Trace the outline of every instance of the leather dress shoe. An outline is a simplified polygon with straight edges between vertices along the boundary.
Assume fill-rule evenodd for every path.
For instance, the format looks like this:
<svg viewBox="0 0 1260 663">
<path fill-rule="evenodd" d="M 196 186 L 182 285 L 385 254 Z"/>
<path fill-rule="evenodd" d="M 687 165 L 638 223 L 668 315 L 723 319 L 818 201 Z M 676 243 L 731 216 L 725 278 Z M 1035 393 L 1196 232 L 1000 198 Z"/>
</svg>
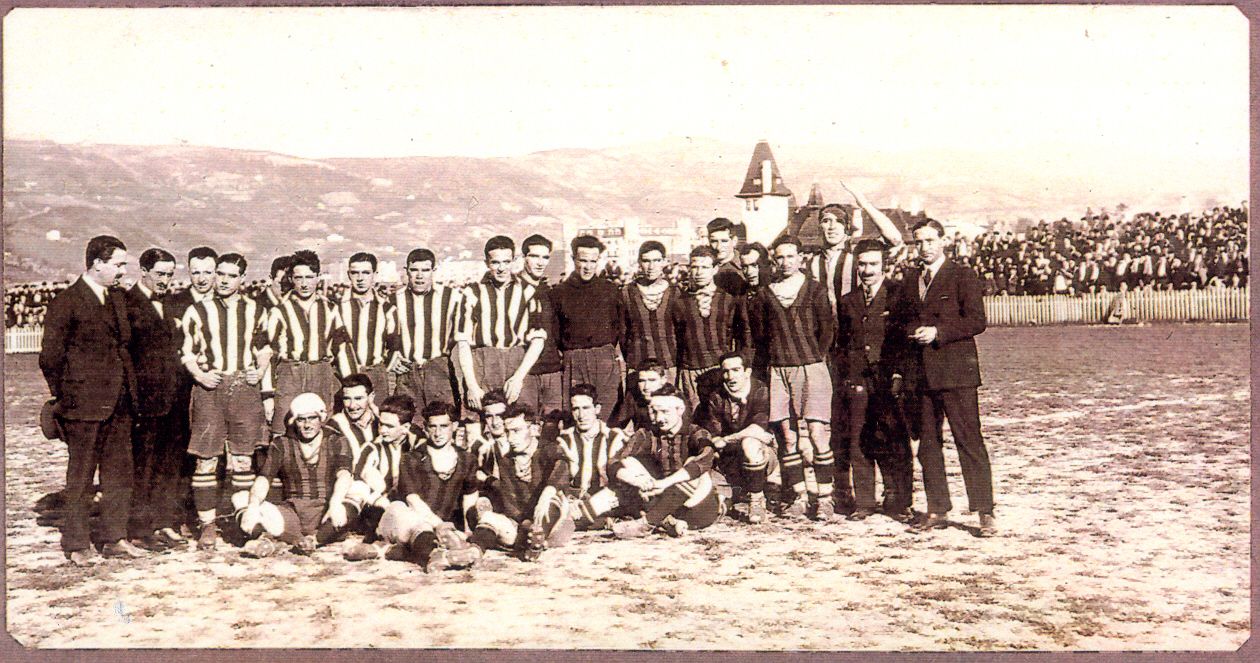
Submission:
<svg viewBox="0 0 1260 663">
<path fill-rule="evenodd" d="M 87 566 L 97 562 L 97 554 L 94 549 L 90 548 L 72 551 L 67 555 L 69 563 L 75 566 Z"/>
<path fill-rule="evenodd" d="M 878 510 L 871 508 L 858 508 L 845 518 L 849 521 L 862 521 L 876 514 Z"/>
<path fill-rule="evenodd" d="M 899 511 L 895 510 L 886 511 L 886 515 L 897 522 L 908 524 L 913 523 L 915 519 L 915 514 L 911 508 L 908 507 Z"/>
<path fill-rule="evenodd" d="M 980 537 L 985 538 L 993 537 L 997 535 L 997 530 L 996 521 L 994 515 L 990 513 L 981 513 L 979 517 L 980 526 L 976 534 Z"/>
<path fill-rule="evenodd" d="M 176 542 L 167 540 L 159 535 L 149 535 L 144 537 L 132 538 L 129 541 L 132 545 L 142 550 L 157 552 L 164 552 L 178 546 Z"/>
<path fill-rule="evenodd" d="M 119 540 L 102 546 L 101 553 L 103 557 L 112 558 L 138 558 L 146 556 L 146 552 L 125 539 Z"/>
<path fill-rule="evenodd" d="M 160 529 L 155 532 L 155 537 L 159 538 L 174 544 L 184 544 L 187 540 L 180 532 L 170 527 Z"/>
<path fill-rule="evenodd" d="M 936 529 L 945 529 L 949 524 L 946 514 L 929 512 L 921 522 L 914 526 L 914 530 L 918 532 L 925 532 Z"/>
</svg>

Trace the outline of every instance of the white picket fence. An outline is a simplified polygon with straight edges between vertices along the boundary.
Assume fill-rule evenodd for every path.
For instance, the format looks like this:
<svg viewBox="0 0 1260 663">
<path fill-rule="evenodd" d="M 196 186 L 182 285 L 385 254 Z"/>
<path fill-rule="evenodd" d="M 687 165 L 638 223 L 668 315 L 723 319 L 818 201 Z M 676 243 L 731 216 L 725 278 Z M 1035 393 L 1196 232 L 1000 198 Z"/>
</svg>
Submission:
<svg viewBox="0 0 1260 663">
<path fill-rule="evenodd" d="M 6 354 L 25 353 L 39 353 L 43 334 L 43 326 L 34 326 L 32 327 L 16 327 L 6 328 L 4 340 L 4 350 Z"/>
<path fill-rule="evenodd" d="M 988 323 L 994 326 L 1073 324 L 1098 324 L 1108 322 L 1200 321 L 1211 322 L 1244 321 L 1249 317 L 1249 290 L 1245 287 L 1174 291 L 1147 291 L 1143 290 L 1080 295 L 1010 296 L 1005 295 L 986 297 L 984 304 Z"/>
</svg>

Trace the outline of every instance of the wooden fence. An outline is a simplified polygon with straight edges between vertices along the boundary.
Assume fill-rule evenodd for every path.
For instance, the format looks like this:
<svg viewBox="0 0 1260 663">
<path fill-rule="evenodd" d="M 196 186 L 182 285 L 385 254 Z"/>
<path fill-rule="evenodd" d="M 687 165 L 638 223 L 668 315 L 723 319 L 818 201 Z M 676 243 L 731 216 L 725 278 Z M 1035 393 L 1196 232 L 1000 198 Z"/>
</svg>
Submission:
<svg viewBox="0 0 1260 663">
<path fill-rule="evenodd" d="M 43 334 L 42 326 L 34 327 L 17 327 L 5 328 L 4 349 L 6 354 L 39 352 Z"/>
<path fill-rule="evenodd" d="M 985 298 L 985 309 L 988 323 L 994 326 L 1073 324 L 1097 324 L 1109 322 L 1197 321 L 1220 322 L 1247 320 L 1249 315 L 1249 291 L 1246 287 L 1179 291 L 1129 291 L 1122 294 L 1114 292 L 1076 296 L 1062 295 L 1032 296 L 994 296 Z"/>
</svg>

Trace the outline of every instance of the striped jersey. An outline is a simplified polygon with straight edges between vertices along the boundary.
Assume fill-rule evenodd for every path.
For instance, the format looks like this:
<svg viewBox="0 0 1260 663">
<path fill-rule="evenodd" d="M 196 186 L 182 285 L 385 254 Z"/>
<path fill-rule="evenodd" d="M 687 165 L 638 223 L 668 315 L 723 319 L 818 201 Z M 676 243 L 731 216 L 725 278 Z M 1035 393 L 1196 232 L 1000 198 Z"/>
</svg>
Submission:
<svg viewBox="0 0 1260 663">
<path fill-rule="evenodd" d="M 278 478 L 283 488 L 283 496 L 287 499 L 309 499 L 325 501 L 330 497 L 339 471 L 351 471 L 349 450 L 345 439 L 336 433 L 325 429 L 313 463 L 308 463 L 302 456 L 299 441 L 287 436 L 279 437 L 272 441 L 264 464 L 258 475 L 274 482 Z"/>
<path fill-rule="evenodd" d="M 625 444 L 626 437 L 621 430 L 609 427 L 601 421 L 597 421 L 598 428 L 590 438 L 586 438 L 574 427 L 566 429 L 558 435 L 557 442 L 568 463 L 572 491 L 579 496 L 595 492 L 609 484 L 608 463 L 611 458 L 615 458 Z"/>
<path fill-rule="evenodd" d="M 369 469 L 374 470 L 384 479 L 384 494 L 388 495 L 393 493 L 397 486 L 400 474 L 402 458 L 404 454 L 412 450 L 418 443 L 414 434 L 409 434 L 397 443 L 388 443 L 379 437 L 362 450 L 360 457 L 356 462 L 354 474 L 356 478 L 362 477 L 364 472 Z"/>
<path fill-rule="evenodd" d="M 836 324 L 823 285 L 806 277 L 790 306 L 784 307 L 770 287 L 759 288 L 757 297 L 750 301 L 750 311 L 754 327 L 759 333 L 758 343 L 768 345 L 769 366 L 803 366 L 824 361 L 826 354 L 832 345 Z"/>
<path fill-rule="evenodd" d="M 623 340 L 623 351 L 627 365 L 632 370 L 637 369 L 647 358 L 655 358 L 666 368 L 676 367 L 677 363 L 677 341 L 669 320 L 671 308 L 681 295 L 681 290 L 672 284 L 664 290 L 659 303 L 655 309 L 649 309 L 643 295 L 642 290 L 637 283 L 631 283 L 622 289 L 622 302 L 624 335 Z"/>
<path fill-rule="evenodd" d="M 281 298 L 280 304 L 271 310 L 268 323 L 268 334 L 277 358 L 281 360 L 309 362 L 320 362 L 332 359 L 349 339 L 346 330 L 336 306 L 319 296 L 313 296 L 309 308 L 303 307 L 295 295 L 291 293 Z M 339 367 L 344 375 L 347 367 Z"/>
<path fill-rule="evenodd" d="M 671 312 L 671 323 L 677 333 L 679 363 L 683 368 L 697 370 L 717 366 L 722 354 L 734 350 L 744 351 L 752 346 L 751 332 L 747 317 L 744 298 L 732 295 L 714 286 L 707 317 L 701 311 L 698 293 L 686 292 L 677 301 Z"/>
<path fill-rule="evenodd" d="M 346 439 L 351 453 L 351 464 L 353 468 L 358 468 L 363 452 L 373 444 L 379 434 L 379 423 L 374 415 L 366 427 L 361 426 L 351 421 L 345 412 L 339 412 L 328 419 L 325 426 L 334 430 Z"/>
<path fill-rule="evenodd" d="M 204 359 L 210 370 L 234 373 L 260 368 L 255 360 L 254 351 L 267 345 L 266 313 L 254 299 L 238 294 L 226 299 L 216 298 L 208 299 L 187 308 L 180 323 L 184 331 L 182 353 L 184 361 Z"/>
<path fill-rule="evenodd" d="M 825 250 L 808 258 L 806 265 L 806 274 L 825 288 L 833 317 L 838 315 L 838 302 L 844 295 L 848 294 L 859 281 L 857 275 L 857 262 L 848 243 L 839 250 L 829 253 Z"/>
<path fill-rule="evenodd" d="M 535 298 L 535 288 L 515 277 L 502 286 L 495 284 L 488 272 L 480 281 L 463 289 L 455 340 L 459 342 L 468 342 L 474 347 L 508 348 L 525 345 L 536 338 L 543 339 L 546 333 L 539 325 L 540 304 Z"/>
<path fill-rule="evenodd" d="M 392 300 L 393 306 L 391 310 L 395 321 L 394 327 L 398 336 L 398 347 L 404 360 L 414 363 L 421 363 L 448 354 L 452 345 L 462 297 L 460 291 L 440 285 L 435 285 L 428 293 L 416 294 L 407 288 L 395 294 Z"/>
<path fill-rule="evenodd" d="M 350 338 L 346 348 L 351 372 L 358 372 L 365 367 L 383 365 L 387 358 L 387 340 L 395 333 L 394 326 L 396 322 L 390 311 L 392 303 L 373 292 L 371 296 L 366 302 L 351 295 L 344 298 L 338 303 L 338 312 Z"/>
</svg>

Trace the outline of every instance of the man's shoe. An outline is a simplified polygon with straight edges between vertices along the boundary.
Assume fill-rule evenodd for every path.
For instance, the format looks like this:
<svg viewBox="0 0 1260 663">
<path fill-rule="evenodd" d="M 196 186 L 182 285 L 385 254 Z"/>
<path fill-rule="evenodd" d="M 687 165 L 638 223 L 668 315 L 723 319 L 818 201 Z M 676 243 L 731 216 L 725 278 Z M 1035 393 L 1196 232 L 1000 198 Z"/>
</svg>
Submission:
<svg viewBox="0 0 1260 663">
<path fill-rule="evenodd" d="M 981 513 L 979 517 L 980 526 L 977 534 L 979 537 L 986 538 L 997 536 L 997 530 L 996 521 L 994 515 L 990 513 Z"/>
<path fill-rule="evenodd" d="M 174 544 L 179 545 L 186 543 L 186 539 L 176 530 L 170 527 L 166 527 L 155 531 L 154 535 L 155 537 Z"/>
<path fill-rule="evenodd" d="M 546 534 L 542 525 L 525 521 L 520 526 L 527 528 L 527 532 L 526 545 L 523 551 L 523 557 L 525 561 L 533 562 L 539 558 L 546 547 Z"/>
<path fill-rule="evenodd" d="M 795 500 L 788 504 L 781 514 L 785 517 L 796 519 L 802 519 L 807 517 L 809 506 L 807 498 L 803 495 L 798 495 Z"/>
<path fill-rule="evenodd" d="M 147 552 L 135 546 L 124 538 L 114 542 L 105 544 L 101 550 L 101 556 L 108 558 L 136 558 L 145 557 Z"/>
<path fill-rule="evenodd" d="M 456 530 L 453 524 L 446 522 L 442 522 L 433 530 L 439 546 L 452 550 L 462 549 L 471 545 Z"/>
<path fill-rule="evenodd" d="M 67 556 L 70 564 L 78 567 L 93 565 L 97 560 L 97 554 L 94 549 L 90 548 L 72 551 Z"/>
<path fill-rule="evenodd" d="M 269 536 L 263 536 L 246 542 L 242 549 L 241 554 L 245 556 L 259 558 L 264 558 L 272 556 L 280 552 L 281 548 L 280 544 L 275 540 Z"/>
<path fill-rule="evenodd" d="M 381 551 L 374 545 L 367 543 L 359 543 L 352 547 L 344 553 L 344 558 L 348 561 L 355 562 L 379 559 L 381 556 Z"/>
<path fill-rule="evenodd" d="M 949 524 L 946 514 L 940 513 L 931 513 L 929 512 L 922 521 L 913 527 L 913 530 L 919 532 L 926 532 L 931 530 L 947 528 Z"/>
<path fill-rule="evenodd" d="M 908 507 L 899 511 L 895 510 L 887 512 L 887 515 L 894 520 L 898 522 L 907 524 L 914 523 L 915 515 L 911 508 Z"/>
<path fill-rule="evenodd" d="M 870 508 L 859 508 L 845 518 L 849 521 L 859 522 L 865 520 L 876 513 L 876 509 Z"/>
<path fill-rule="evenodd" d="M 299 553 L 304 555 L 308 555 L 315 551 L 318 546 L 317 538 L 313 535 L 305 536 L 294 545 L 294 550 Z"/>
<path fill-rule="evenodd" d="M 458 550 L 450 550 L 438 547 L 433 549 L 425 566 L 427 573 L 435 573 L 449 569 L 470 567 L 481 559 L 482 551 L 478 546 L 468 546 L 470 547 Z"/>
<path fill-rule="evenodd" d="M 748 518 L 749 523 L 756 524 L 766 521 L 768 509 L 766 497 L 764 493 L 751 493 L 749 497 Z"/>
<path fill-rule="evenodd" d="M 493 511 L 493 506 L 491 502 L 488 498 L 483 496 L 478 498 L 474 505 L 474 510 L 479 518 L 486 513 Z"/>
<path fill-rule="evenodd" d="M 834 512 L 842 516 L 846 516 L 856 511 L 856 503 L 852 495 L 848 494 L 844 491 L 838 491 L 833 494 L 832 498 L 833 508 Z"/>
<path fill-rule="evenodd" d="M 653 527 L 645 518 L 641 517 L 633 520 L 618 522 L 613 525 L 612 530 L 615 536 L 620 539 L 628 539 L 645 537 L 652 532 Z"/>
<path fill-rule="evenodd" d="M 661 527 L 669 536 L 676 538 L 683 537 L 689 529 L 689 525 L 685 520 L 679 519 L 669 516 L 662 522 Z"/>
<path fill-rule="evenodd" d="M 197 549 L 202 550 L 211 550 L 215 548 L 219 539 L 217 524 L 211 520 L 211 522 L 203 524 L 197 540 Z"/>
<path fill-rule="evenodd" d="M 129 539 L 130 543 L 140 549 L 153 552 L 165 552 L 179 545 L 155 535 L 149 535 L 142 537 Z"/>
<path fill-rule="evenodd" d="M 837 514 L 833 500 L 826 497 L 819 499 L 814 509 L 814 518 L 820 521 L 829 521 L 835 519 Z"/>
</svg>

